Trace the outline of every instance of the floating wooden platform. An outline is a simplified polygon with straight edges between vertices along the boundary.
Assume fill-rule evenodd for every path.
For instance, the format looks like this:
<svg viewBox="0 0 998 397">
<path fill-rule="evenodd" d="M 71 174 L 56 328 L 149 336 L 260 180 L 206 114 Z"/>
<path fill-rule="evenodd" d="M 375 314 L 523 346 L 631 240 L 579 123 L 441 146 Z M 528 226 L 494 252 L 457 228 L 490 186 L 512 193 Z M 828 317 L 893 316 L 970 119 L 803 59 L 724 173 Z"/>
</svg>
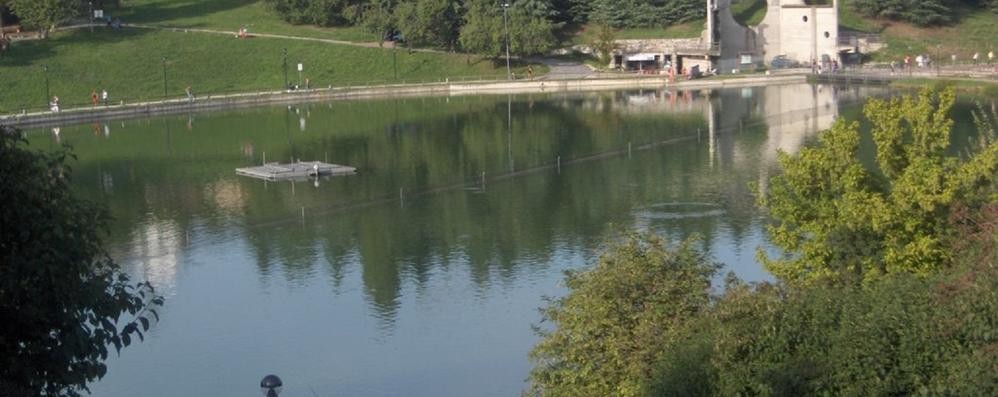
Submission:
<svg viewBox="0 0 998 397">
<path fill-rule="evenodd" d="M 310 177 L 325 176 L 347 175 L 356 173 L 356 167 L 313 161 L 311 162 L 297 162 L 288 164 L 268 163 L 261 166 L 239 168 L 235 169 L 237 174 L 271 181 L 295 179 L 305 179 Z"/>
</svg>

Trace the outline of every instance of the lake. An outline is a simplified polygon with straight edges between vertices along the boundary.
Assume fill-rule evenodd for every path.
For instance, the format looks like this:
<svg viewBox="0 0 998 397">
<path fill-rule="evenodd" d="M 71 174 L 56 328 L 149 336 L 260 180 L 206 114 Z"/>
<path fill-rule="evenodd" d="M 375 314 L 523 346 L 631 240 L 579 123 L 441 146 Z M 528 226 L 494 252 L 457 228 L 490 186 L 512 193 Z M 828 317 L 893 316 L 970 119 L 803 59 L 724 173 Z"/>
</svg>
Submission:
<svg viewBox="0 0 998 397">
<path fill-rule="evenodd" d="M 795 152 L 841 116 L 858 118 L 863 98 L 887 94 L 883 88 L 798 84 L 710 91 L 659 90 L 381 99 L 302 104 L 37 129 L 27 134 L 32 147 L 53 148 L 67 142 L 75 148 L 74 187 L 82 197 L 108 205 L 113 218 L 106 243 L 110 254 L 138 280 L 150 280 L 167 301 L 146 339 L 109 360 L 109 374 L 91 387 L 96 396 L 258 396 L 260 378 L 274 372 L 285 381 L 283 396 L 518 396 L 531 367 L 526 355 L 536 341 L 543 297 L 564 295 L 563 272 L 592 265 L 605 245 L 628 230 L 653 231 L 677 240 L 695 235 L 728 270 L 751 282 L 772 279 L 754 259 L 757 249 L 772 251 L 764 235 L 765 218 L 755 209 L 752 185 L 765 189 L 779 150 Z M 271 183 L 234 174 L 234 169 L 264 162 L 318 160 L 358 167 L 357 175 Z"/>
</svg>

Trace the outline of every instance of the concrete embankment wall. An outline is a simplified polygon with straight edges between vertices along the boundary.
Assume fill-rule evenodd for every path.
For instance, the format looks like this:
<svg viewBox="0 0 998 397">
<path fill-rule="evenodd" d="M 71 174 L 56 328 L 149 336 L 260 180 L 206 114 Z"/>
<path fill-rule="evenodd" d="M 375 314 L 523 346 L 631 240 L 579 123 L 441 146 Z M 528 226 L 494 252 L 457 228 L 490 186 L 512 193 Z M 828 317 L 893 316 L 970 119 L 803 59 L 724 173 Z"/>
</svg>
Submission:
<svg viewBox="0 0 998 397">
<path fill-rule="evenodd" d="M 408 84 L 330 88 L 287 92 L 281 91 L 198 97 L 193 103 L 184 99 L 117 105 L 69 109 L 59 112 L 39 112 L 0 116 L 0 125 L 27 127 L 58 125 L 104 120 L 144 117 L 155 115 L 182 114 L 212 110 L 249 107 L 285 103 L 295 103 L 362 98 L 496 94 L 506 94 L 587 91 L 647 88 L 652 89 L 668 88 L 675 89 L 701 89 L 778 84 L 801 83 L 806 82 L 806 75 L 790 75 L 786 76 L 758 76 L 724 79 L 713 79 L 672 82 L 663 77 L 619 78 L 566 80 L 542 80 L 487 82 Z"/>
</svg>

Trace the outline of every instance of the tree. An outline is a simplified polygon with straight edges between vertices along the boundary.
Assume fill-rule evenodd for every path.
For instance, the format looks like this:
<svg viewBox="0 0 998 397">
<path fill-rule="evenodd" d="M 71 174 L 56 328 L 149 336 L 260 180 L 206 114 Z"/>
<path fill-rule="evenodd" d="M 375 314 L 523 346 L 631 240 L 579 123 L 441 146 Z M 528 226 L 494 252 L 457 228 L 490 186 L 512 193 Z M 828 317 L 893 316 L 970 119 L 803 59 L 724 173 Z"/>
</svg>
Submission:
<svg viewBox="0 0 998 397">
<path fill-rule="evenodd" d="M 402 36 L 410 46 L 415 45 L 430 45 L 442 47 L 449 47 L 456 43 L 459 24 L 457 9 L 457 4 L 450 0 L 413 0 L 415 1 L 400 3 L 395 10 L 395 21 Z"/>
<path fill-rule="evenodd" d="M 360 24 L 365 30 L 375 33 L 379 35 L 379 43 L 383 43 L 388 34 L 393 32 L 395 28 L 395 22 L 392 10 L 394 3 L 392 0 L 376 0 L 368 4 L 364 7 L 360 17 Z"/>
<path fill-rule="evenodd" d="M 464 25 L 460 28 L 459 43 L 464 50 L 481 54 L 493 58 L 497 58 L 502 54 L 504 47 L 504 36 L 501 13 L 491 0 L 468 0 L 465 4 Z"/>
<path fill-rule="evenodd" d="M 149 283 L 132 284 L 101 247 L 99 232 L 106 225 L 107 213 L 92 204 L 79 200 L 71 194 L 69 184 L 70 168 L 64 163 L 69 155 L 66 149 L 50 154 L 26 150 L 18 132 L 4 128 L 0 132 L 0 198 L 5 204 L 0 208 L 0 273 L 0 317 L 5 322 L 0 328 L 0 388 L 5 396 L 78 395 L 90 381 L 101 378 L 107 370 L 103 362 L 111 345 L 119 351 L 149 327 L 149 316 L 157 316 L 154 307 L 162 303 Z"/>
<path fill-rule="evenodd" d="M 768 210 L 774 222 L 768 227 L 772 242 L 791 256 L 773 259 L 760 252 L 760 258 L 768 269 L 781 279 L 792 282 L 831 280 L 842 282 L 869 281 L 890 273 L 911 273 L 923 275 L 948 267 L 957 254 L 948 249 L 946 242 L 954 233 L 954 226 L 948 223 L 948 216 L 958 206 L 980 207 L 991 200 L 998 173 L 998 144 L 992 142 L 978 152 L 963 158 L 947 154 L 952 123 L 948 113 L 955 100 L 954 90 L 949 89 L 937 94 L 925 89 L 918 97 L 897 98 L 887 101 L 872 98 L 863 111 L 872 125 L 873 140 L 876 147 L 876 169 L 866 169 L 859 156 L 860 139 L 857 122 L 840 121 L 821 135 L 819 147 L 803 149 L 796 157 L 781 152 L 779 161 L 784 173 L 771 179 L 768 190 L 760 198 L 760 204 Z"/>
<path fill-rule="evenodd" d="M 550 15 L 551 11 L 546 2 L 526 1 L 512 3 L 507 12 L 507 24 L 503 23 L 502 9 L 490 0 L 470 0 L 466 5 L 464 24 L 461 28 L 459 41 L 463 49 L 496 58 L 504 54 L 508 29 L 510 54 L 524 56 L 546 53 L 555 43 L 554 32 L 559 26 L 543 15 Z"/>
<path fill-rule="evenodd" d="M 52 29 L 60 22 L 76 15 L 78 2 L 74 0 L 9 0 L 9 4 L 12 10 L 21 20 L 24 25 L 41 30 L 43 34 Z"/>
<path fill-rule="evenodd" d="M 611 55 L 616 48 L 616 32 L 614 28 L 606 23 L 597 23 L 594 31 L 588 39 L 591 47 L 601 61 L 608 62 Z"/>
<path fill-rule="evenodd" d="M 349 0 L 266 0 L 267 4 L 284 20 L 293 24 L 312 24 L 322 26 L 344 25 L 351 22 L 350 13 L 351 6 L 358 2 Z"/>
<path fill-rule="evenodd" d="M 565 281 L 569 291 L 565 297 L 553 301 L 542 313 L 545 321 L 549 321 L 556 328 L 541 333 L 542 339 L 530 353 L 535 365 L 530 377 L 533 387 L 545 395 L 560 396 L 639 396 L 647 393 L 646 387 L 654 365 L 664 347 L 678 339 L 684 324 L 709 307 L 710 300 L 710 283 L 718 268 L 703 252 L 695 248 L 691 239 L 670 250 L 662 239 L 653 235 L 635 235 L 612 247 L 602 255 L 592 270 L 568 273 Z"/>
<path fill-rule="evenodd" d="M 631 27 L 660 27 L 688 21 L 703 17 L 706 11 L 703 0 L 590 0 L 588 20 L 605 22 L 616 28 Z"/>
<path fill-rule="evenodd" d="M 515 55 L 524 56 L 542 54 L 550 50 L 556 41 L 554 31 L 559 27 L 549 20 L 550 13 L 543 4 L 535 1 L 527 0 L 513 3 L 508 13 L 508 23 L 510 46 L 510 52 Z"/>
</svg>

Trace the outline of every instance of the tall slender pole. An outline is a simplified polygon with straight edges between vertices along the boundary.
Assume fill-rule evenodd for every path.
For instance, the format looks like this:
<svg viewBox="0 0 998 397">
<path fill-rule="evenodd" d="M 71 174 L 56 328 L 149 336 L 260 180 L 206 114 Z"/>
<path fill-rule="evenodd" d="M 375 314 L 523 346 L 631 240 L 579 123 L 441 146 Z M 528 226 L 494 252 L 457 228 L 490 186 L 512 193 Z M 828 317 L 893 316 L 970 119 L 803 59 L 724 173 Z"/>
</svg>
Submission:
<svg viewBox="0 0 998 397">
<path fill-rule="evenodd" d="M 94 30 L 93 25 L 94 14 L 93 11 L 93 2 L 89 0 L 88 5 L 90 26 L 90 30 L 91 34 L 92 34 Z"/>
<path fill-rule="evenodd" d="M 510 55 L 509 53 L 510 43 L 507 16 L 507 11 L 510 3 L 502 3 L 503 11 L 503 15 L 504 27 L 506 39 L 506 44 L 505 48 L 506 56 L 507 76 L 508 80 L 512 80 L 510 64 Z"/>
<path fill-rule="evenodd" d="M 393 68 L 394 80 L 398 80 L 397 65 L 397 40 L 393 38 Z"/>
<path fill-rule="evenodd" d="M 164 92 L 164 97 L 168 96 L 167 83 L 167 74 L 166 69 L 167 59 L 164 55 L 162 58 L 163 86 Z"/>
<path fill-rule="evenodd" d="M 287 61 L 287 57 L 288 53 L 287 48 L 283 48 L 283 60 L 284 82 L 284 89 L 288 89 L 288 80 Z"/>
</svg>

